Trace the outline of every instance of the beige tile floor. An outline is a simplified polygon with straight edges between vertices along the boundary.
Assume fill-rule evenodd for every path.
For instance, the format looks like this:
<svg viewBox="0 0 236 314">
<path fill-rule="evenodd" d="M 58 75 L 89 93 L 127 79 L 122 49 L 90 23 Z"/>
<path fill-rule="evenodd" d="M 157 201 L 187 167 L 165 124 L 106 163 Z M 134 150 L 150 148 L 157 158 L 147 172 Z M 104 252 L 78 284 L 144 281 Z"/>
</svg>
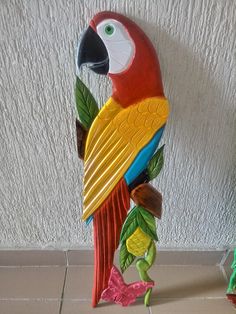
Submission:
<svg viewBox="0 0 236 314">
<path fill-rule="evenodd" d="M 156 284 L 153 294 L 151 307 L 145 308 L 140 299 L 133 305 L 128 308 L 124 308 L 117 305 L 102 303 L 94 310 L 90 306 L 93 271 L 93 266 L 51 266 L 4 266 L 0 267 L 0 314 L 90 314 L 94 313 L 99 314 L 118 313 L 141 314 L 170 314 L 174 313 L 185 314 L 197 313 L 208 314 L 230 314 L 236 313 L 236 311 L 225 298 L 225 292 L 227 285 L 227 277 L 230 273 L 228 265 L 223 272 L 220 267 L 207 265 L 203 266 L 192 265 L 192 266 L 164 266 L 158 265 L 154 266 L 150 272 L 150 276 L 155 280 Z M 135 267 L 131 267 L 125 275 L 125 281 L 130 282 L 138 279 Z"/>
</svg>

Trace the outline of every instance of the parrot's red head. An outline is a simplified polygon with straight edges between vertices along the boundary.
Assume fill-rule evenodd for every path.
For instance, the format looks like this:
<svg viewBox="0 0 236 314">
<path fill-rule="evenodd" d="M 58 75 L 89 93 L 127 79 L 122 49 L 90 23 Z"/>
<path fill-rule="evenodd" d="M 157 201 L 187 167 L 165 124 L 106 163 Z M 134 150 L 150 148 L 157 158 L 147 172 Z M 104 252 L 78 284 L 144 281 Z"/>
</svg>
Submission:
<svg viewBox="0 0 236 314">
<path fill-rule="evenodd" d="M 125 108 L 135 102 L 145 98 L 157 96 L 164 96 L 160 68 L 158 58 L 153 45 L 143 31 L 132 21 L 126 17 L 117 13 L 104 11 L 99 13 L 92 19 L 88 28 L 81 39 L 78 51 L 78 68 L 83 64 L 88 64 L 89 68 L 99 74 L 108 74 L 113 83 L 113 98 L 117 101 Z"/>
</svg>

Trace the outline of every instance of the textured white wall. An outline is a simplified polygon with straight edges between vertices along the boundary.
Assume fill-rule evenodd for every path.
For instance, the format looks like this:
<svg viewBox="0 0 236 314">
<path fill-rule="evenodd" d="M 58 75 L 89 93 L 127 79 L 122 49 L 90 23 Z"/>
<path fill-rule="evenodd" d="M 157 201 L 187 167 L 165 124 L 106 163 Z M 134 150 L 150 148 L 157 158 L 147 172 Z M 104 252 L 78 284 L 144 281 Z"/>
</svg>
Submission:
<svg viewBox="0 0 236 314">
<path fill-rule="evenodd" d="M 153 183 L 164 194 L 164 215 L 158 226 L 161 247 L 196 248 L 220 248 L 236 242 L 236 90 L 236 1 L 224 0 L 181 1 L 175 0 L 100 1 L 58 0 L 0 0 L 0 28 L 1 32 L 0 63 L 0 229 L 0 247 L 37 247 L 50 246 L 62 248 L 92 245 L 92 229 L 80 222 L 83 167 L 76 155 L 74 95 L 73 88 L 75 78 L 74 67 L 75 51 L 78 37 L 96 11 L 111 9 L 125 14 L 136 21 L 150 37 L 159 53 L 160 60 L 166 94 L 171 104 L 171 116 L 163 140 L 166 144 L 165 155 L 165 165 L 162 175 Z M 110 95 L 111 87 L 107 79 L 84 70 L 84 78 L 101 104 Z"/>
</svg>

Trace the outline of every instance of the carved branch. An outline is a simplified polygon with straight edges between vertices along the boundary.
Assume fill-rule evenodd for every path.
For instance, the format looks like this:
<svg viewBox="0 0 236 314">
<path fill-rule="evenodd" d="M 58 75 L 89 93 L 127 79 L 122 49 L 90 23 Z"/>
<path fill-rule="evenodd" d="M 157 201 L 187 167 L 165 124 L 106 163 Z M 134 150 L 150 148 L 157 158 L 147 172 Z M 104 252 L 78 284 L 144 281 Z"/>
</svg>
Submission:
<svg viewBox="0 0 236 314">
<path fill-rule="evenodd" d="M 87 132 L 83 126 L 80 122 L 80 121 L 76 119 L 76 126 L 77 144 L 77 149 L 79 158 L 83 160 L 84 158 L 85 147 L 87 135 Z"/>
</svg>

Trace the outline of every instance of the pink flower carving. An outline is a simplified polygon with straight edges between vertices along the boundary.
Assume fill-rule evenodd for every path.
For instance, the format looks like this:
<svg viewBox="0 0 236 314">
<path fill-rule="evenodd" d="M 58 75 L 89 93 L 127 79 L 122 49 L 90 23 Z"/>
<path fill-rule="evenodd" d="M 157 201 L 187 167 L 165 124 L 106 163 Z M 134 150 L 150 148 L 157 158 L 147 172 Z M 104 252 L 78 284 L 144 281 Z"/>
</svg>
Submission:
<svg viewBox="0 0 236 314">
<path fill-rule="evenodd" d="M 104 290 L 101 297 L 103 300 L 113 302 L 119 304 L 123 306 L 127 306 L 130 304 L 134 303 L 137 297 L 143 294 L 148 288 L 152 288 L 154 286 L 154 282 L 150 282 L 138 281 L 133 283 L 127 284 L 124 281 L 122 275 L 117 268 L 113 265 L 111 272 L 110 278 L 108 283 L 108 287 Z"/>
</svg>

